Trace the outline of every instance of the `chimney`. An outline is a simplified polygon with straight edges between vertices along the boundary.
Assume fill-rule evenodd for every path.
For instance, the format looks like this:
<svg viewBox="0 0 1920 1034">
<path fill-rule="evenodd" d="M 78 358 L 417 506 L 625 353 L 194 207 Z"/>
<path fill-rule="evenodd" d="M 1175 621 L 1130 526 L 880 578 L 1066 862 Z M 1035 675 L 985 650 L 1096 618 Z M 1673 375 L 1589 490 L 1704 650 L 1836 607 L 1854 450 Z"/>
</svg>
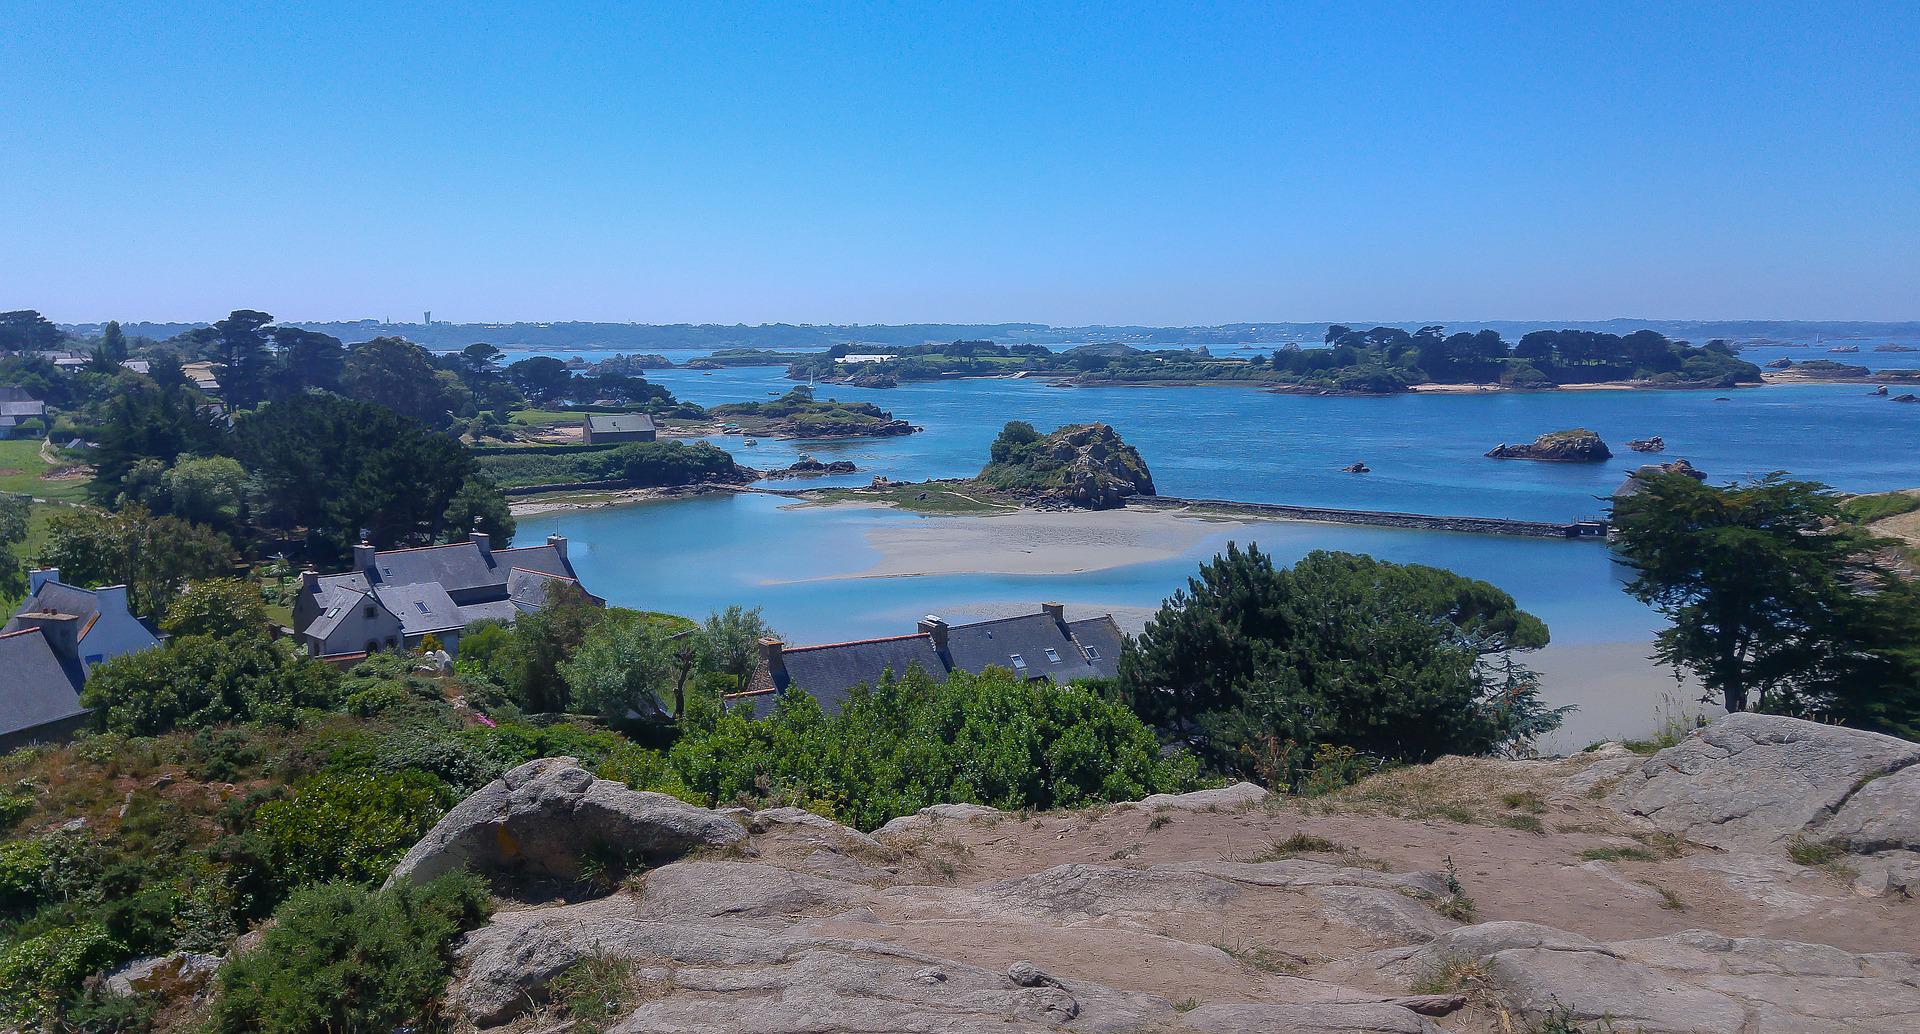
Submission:
<svg viewBox="0 0 1920 1034">
<path fill-rule="evenodd" d="M 777 685 L 785 678 L 784 655 L 784 642 L 778 638 L 764 637 L 759 640 L 759 649 L 762 662 Z"/>
<path fill-rule="evenodd" d="M 567 537 L 555 534 L 547 536 L 547 544 L 554 549 L 562 559 L 567 559 Z"/>
<path fill-rule="evenodd" d="M 364 540 L 353 547 L 353 566 L 355 570 L 371 577 L 374 572 L 376 551 L 371 544 Z"/>
<path fill-rule="evenodd" d="M 94 590 L 96 606 L 100 613 L 129 614 L 128 606 L 128 586 L 122 585 L 105 586 Z"/>
<path fill-rule="evenodd" d="M 921 634 L 929 636 L 936 653 L 944 655 L 948 648 L 948 636 L 949 626 L 947 622 L 935 615 L 930 614 L 918 622 L 917 631 Z"/>
<path fill-rule="evenodd" d="M 315 568 L 308 566 L 301 574 L 301 592 L 306 593 L 317 593 L 320 585 L 319 574 Z"/>
<path fill-rule="evenodd" d="M 22 628 L 38 628 L 55 652 L 63 658 L 76 658 L 79 620 L 76 616 L 50 611 L 32 611 L 16 614 L 15 619 Z"/>
<path fill-rule="evenodd" d="M 470 541 L 475 544 L 483 559 L 491 563 L 492 559 L 490 541 L 490 533 L 475 530 L 469 533 Z"/>
<path fill-rule="evenodd" d="M 60 573 L 58 568 L 48 568 L 46 569 L 32 571 L 30 575 L 29 596 L 38 591 L 46 582 L 58 582 Z"/>
<path fill-rule="evenodd" d="M 1065 624 L 1063 603 L 1055 602 L 1044 602 L 1040 604 L 1042 613 L 1058 624 Z"/>
</svg>

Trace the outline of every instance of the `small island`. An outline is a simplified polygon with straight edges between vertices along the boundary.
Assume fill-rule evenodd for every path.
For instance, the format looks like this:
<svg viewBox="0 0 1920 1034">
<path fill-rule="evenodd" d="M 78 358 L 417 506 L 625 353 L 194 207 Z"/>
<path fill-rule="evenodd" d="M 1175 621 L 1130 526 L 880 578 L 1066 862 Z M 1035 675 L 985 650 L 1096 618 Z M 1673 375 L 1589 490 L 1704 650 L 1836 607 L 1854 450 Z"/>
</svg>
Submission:
<svg viewBox="0 0 1920 1034">
<path fill-rule="evenodd" d="M 794 439 L 818 439 L 860 437 L 891 437 L 912 434 L 921 429 L 871 403 L 815 399 L 810 388 L 800 385 L 778 399 L 767 402 L 728 403 L 707 408 L 704 413 L 708 422 L 719 422 L 722 432 L 735 431 L 745 434 Z"/>
<path fill-rule="evenodd" d="M 1044 435 L 1025 421 L 1008 421 L 990 448 L 989 461 L 974 478 L 937 480 L 920 483 L 894 483 L 877 476 L 869 487 L 828 489 L 805 493 L 805 498 L 822 503 L 856 502 L 885 504 L 925 513 L 1002 513 L 1018 509 L 1048 509 L 1111 510 L 1125 507 L 1128 499 L 1156 495 L 1152 477 L 1141 455 L 1110 426 L 1100 423 L 1069 425 Z"/>
<path fill-rule="evenodd" d="M 1055 352 L 1038 345 L 972 340 L 914 346 L 883 354 L 866 353 L 849 344 L 797 360 L 787 368 L 790 379 L 884 387 L 900 381 L 964 377 L 1046 377 L 1065 386 L 1256 384 L 1296 394 L 1385 395 L 1422 390 L 1552 390 L 1564 387 L 1724 388 L 1763 383 L 1760 368 L 1739 358 L 1731 343 L 1717 339 L 1698 347 L 1648 330 L 1622 335 L 1577 330 L 1535 331 L 1510 344 L 1493 330 L 1448 334 L 1438 325 L 1409 330 L 1385 326 L 1364 330 L 1333 324 L 1318 349 L 1289 344 L 1270 354 L 1241 358 L 1215 357 L 1206 347 L 1147 350 L 1116 342 L 1089 344 Z"/>
<path fill-rule="evenodd" d="M 1600 462 L 1612 458 L 1612 452 L 1598 434 L 1584 428 L 1577 428 L 1548 433 L 1540 436 L 1532 444 L 1512 445 L 1503 443 L 1484 454 L 1490 458 L 1531 460 L 1553 462 Z"/>
<path fill-rule="evenodd" d="M 974 479 L 974 484 L 1020 499 L 1029 505 L 1103 510 L 1124 507 L 1129 497 L 1156 495 L 1150 472 L 1137 450 L 1123 441 L 1111 426 L 1099 423 L 1066 426 L 1044 436 L 1024 420 L 1008 422 L 991 447 L 990 461 Z"/>
</svg>

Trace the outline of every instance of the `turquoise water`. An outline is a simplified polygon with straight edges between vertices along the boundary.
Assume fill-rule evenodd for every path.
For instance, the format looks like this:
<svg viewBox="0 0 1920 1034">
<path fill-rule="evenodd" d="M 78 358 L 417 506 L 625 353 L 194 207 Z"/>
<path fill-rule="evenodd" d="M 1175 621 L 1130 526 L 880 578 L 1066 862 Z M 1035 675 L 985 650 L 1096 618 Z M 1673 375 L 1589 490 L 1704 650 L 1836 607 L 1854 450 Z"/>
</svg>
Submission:
<svg viewBox="0 0 1920 1034">
<path fill-rule="evenodd" d="M 1783 470 L 1857 492 L 1920 485 L 1920 407 L 1869 397 L 1860 385 L 1811 385 L 1726 391 L 1603 391 L 1347 398 L 1278 395 L 1243 386 L 1067 389 L 1025 379 L 918 382 L 885 391 L 823 386 L 821 396 L 871 401 L 927 429 L 923 434 L 885 440 L 744 443 L 737 437 L 717 439 L 743 462 L 760 467 L 784 465 L 801 453 L 856 462 L 862 471 L 838 483 L 863 484 L 876 473 L 903 480 L 971 475 L 1005 420 L 1024 419 L 1042 429 L 1095 419 L 1111 423 L 1143 453 L 1163 494 L 1392 510 L 1564 521 L 1602 513 L 1605 497 L 1639 463 L 1684 456 L 1722 482 Z M 1286 563 L 1313 549 L 1340 549 L 1444 567 L 1497 584 L 1549 624 L 1555 645 L 1539 658 L 1550 700 L 1582 706 L 1551 747 L 1572 750 L 1595 738 L 1643 734 L 1672 703 L 1672 681 L 1639 659 L 1661 620 L 1620 591 L 1625 577 L 1604 544 L 1278 522 L 1212 535 L 1177 557 L 1064 577 L 967 574 L 849 579 L 878 562 L 868 531 L 929 518 L 884 509 L 794 507 L 778 497 L 749 494 L 523 517 L 521 540 L 565 533 L 585 584 L 614 603 L 698 616 L 733 603 L 757 605 L 791 642 L 817 642 L 905 632 L 926 612 L 965 620 L 1034 607 L 1043 598 L 1116 614 L 1131 629 L 1234 535 L 1255 541 Z M 703 404 L 768 398 L 793 387 L 778 367 L 650 373 L 687 400 Z M 1574 425 L 1595 429 L 1619 452 L 1609 463 L 1571 465 L 1485 459 L 1486 449 Z M 1670 444 L 1662 457 L 1626 451 L 1626 439 L 1658 434 Z M 1375 469 L 1369 476 L 1338 472 L 1357 458 Z"/>
<path fill-rule="evenodd" d="M 926 428 L 925 433 L 895 439 L 816 442 L 718 440 L 747 464 L 781 466 L 803 451 L 824 459 L 852 459 L 862 470 L 842 483 L 966 475 L 975 471 L 1004 421 L 1023 418 L 1044 429 L 1072 421 L 1107 420 L 1142 451 L 1162 494 L 1565 521 L 1602 512 L 1605 497 L 1644 456 L 1623 449 L 1627 438 L 1657 434 L 1717 480 L 1744 479 L 1779 468 L 1859 492 L 1920 484 L 1920 408 L 1868 397 L 1858 385 L 1767 387 L 1725 393 L 1614 391 L 1347 398 L 1280 395 L 1245 387 L 1065 389 L 1026 379 L 932 381 L 883 390 L 823 387 L 821 395 L 872 401 Z M 892 511 L 784 508 L 776 498 L 750 497 L 694 500 L 526 518 L 522 537 L 559 531 L 572 539 L 591 587 L 619 603 L 696 614 L 733 602 L 760 604 L 795 639 L 842 638 L 896 630 L 919 614 L 1056 596 L 1071 602 L 1127 607 L 1154 606 L 1226 539 L 1220 535 L 1176 560 L 1068 577 L 975 576 L 803 581 L 865 570 L 877 560 L 864 534 L 879 523 L 923 519 Z M 1641 640 L 1657 626 L 1653 616 L 1619 592 L 1620 578 L 1603 545 L 1305 524 L 1274 524 L 1259 531 L 1262 545 L 1287 558 L 1314 548 L 1341 548 L 1449 567 L 1499 584 L 1548 620 L 1561 642 Z M 1486 460 L 1486 448 L 1568 426 L 1589 426 L 1614 443 L 1620 455 L 1601 465 Z M 792 387 L 775 367 L 660 372 L 657 378 L 683 397 L 704 404 L 766 397 Z M 1337 469 L 1358 458 L 1375 468 L 1370 475 L 1344 475 Z"/>
<path fill-rule="evenodd" d="M 1548 622 L 1559 642 L 1617 642 L 1644 639 L 1656 628 L 1652 614 L 1618 591 L 1618 571 L 1601 544 L 1278 522 L 1214 535 L 1174 559 L 1080 574 L 1043 576 L 987 574 L 873 578 L 832 577 L 868 570 L 880 557 L 865 541 L 869 529 L 930 519 L 887 509 L 796 507 L 778 497 L 746 494 L 522 517 L 520 536 L 524 542 L 555 533 L 568 535 L 573 562 L 586 585 L 618 604 L 697 616 L 734 602 L 762 606 L 773 625 L 795 642 L 827 641 L 908 631 L 918 616 L 934 611 L 956 621 L 1050 599 L 1097 609 L 1155 606 L 1231 538 L 1255 541 L 1287 563 L 1313 549 L 1343 549 L 1397 561 L 1435 564 L 1500 584 Z"/>
<path fill-rule="evenodd" d="M 1058 388 L 1036 379 L 913 382 L 891 390 L 821 387 L 820 396 L 869 401 L 926 428 L 926 433 L 899 439 L 795 443 L 764 440 L 749 449 L 737 439 L 720 439 L 742 463 L 763 467 L 785 465 L 803 450 L 823 460 L 852 459 L 862 472 L 837 483 L 865 483 L 874 473 L 905 481 L 976 473 L 1004 421 L 1022 418 L 1045 430 L 1070 422 L 1105 420 L 1141 451 L 1162 494 L 1386 510 L 1566 521 L 1594 515 L 1631 469 L 1652 459 L 1624 448 L 1629 439 L 1659 434 L 1669 445 L 1661 459 L 1686 457 L 1717 481 L 1750 478 L 1776 469 L 1816 478 L 1852 492 L 1920 484 L 1920 407 L 1868 396 L 1861 385 L 1796 385 L 1725 391 L 1579 391 L 1345 398 L 1273 394 L 1246 386 L 1106 388 Z M 767 397 L 792 387 L 777 368 L 744 368 L 712 372 L 664 370 L 654 376 L 677 394 L 700 404 Z M 1520 442 L 1567 427 L 1589 427 L 1611 442 L 1617 456 L 1599 465 L 1487 460 L 1482 453 L 1502 442 Z M 1339 469 L 1358 459 L 1374 469 L 1369 475 L 1344 475 Z"/>
</svg>

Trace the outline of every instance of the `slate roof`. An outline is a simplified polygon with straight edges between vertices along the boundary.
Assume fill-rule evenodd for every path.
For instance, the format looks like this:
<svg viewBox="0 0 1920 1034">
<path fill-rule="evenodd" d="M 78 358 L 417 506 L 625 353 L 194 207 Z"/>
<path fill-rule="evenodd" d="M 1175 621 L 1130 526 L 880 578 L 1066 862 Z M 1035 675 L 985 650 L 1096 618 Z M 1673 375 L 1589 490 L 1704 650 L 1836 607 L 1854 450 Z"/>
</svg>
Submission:
<svg viewBox="0 0 1920 1034">
<path fill-rule="evenodd" d="M 51 612 L 72 615 L 80 619 L 83 637 L 86 630 L 99 613 L 96 596 L 93 591 L 50 580 L 44 583 L 23 601 L 15 614 L 0 631 L 11 632 L 27 627 L 18 617 L 19 613 Z"/>
<path fill-rule="evenodd" d="M 0 670 L 7 674 L 0 696 L 0 734 L 14 733 L 70 718 L 85 711 L 78 703 L 78 690 L 84 684 L 85 676 L 78 661 L 60 657 L 39 628 L 29 628 L 0 634 Z"/>
<path fill-rule="evenodd" d="M 1075 680 L 1116 676 L 1122 634 L 1110 615 L 1060 624 L 1045 612 L 948 627 L 946 651 L 936 650 L 934 637 L 927 632 L 842 643 L 781 648 L 782 671 L 769 670 L 764 660 L 750 681 L 749 690 L 732 698 L 736 705 L 751 706 L 755 717 L 765 717 L 785 690 L 796 687 L 814 696 L 829 711 L 837 709 L 855 686 L 876 684 L 889 672 L 900 676 L 916 665 L 936 681 L 944 681 L 953 670 L 980 671 L 994 665 L 1030 678 L 1048 678 L 1062 685 Z"/>
<path fill-rule="evenodd" d="M 319 614 L 302 633 L 323 642 L 369 594 L 364 591 L 359 591 L 341 586 L 328 587 L 323 583 L 321 590 L 316 595 L 316 602 L 322 608 Z"/>
<path fill-rule="evenodd" d="M 968 671 L 979 671 L 991 666 L 1006 668 L 1029 678 L 1044 675 L 1060 683 L 1107 675 L 1089 663 L 1059 623 L 1042 613 L 949 627 L 948 648 L 952 667 Z"/>
<path fill-rule="evenodd" d="M 402 585 L 434 582 L 450 593 L 490 587 L 504 587 L 512 569 L 516 568 L 573 578 L 572 567 L 556 547 L 548 544 L 483 551 L 471 540 L 449 544 L 379 552 L 374 555 L 375 584 Z M 357 570 L 320 576 L 323 607 L 330 591 L 339 588 L 364 592 L 370 585 L 365 573 Z"/>
<path fill-rule="evenodd" d="M 385 608 L 399 619 L 403 633 L 410 636 L 461 629 L 466 623 L 450 596 L 440 584 L 428 582 L 405 585 L 382 585 L 375 588 L 373 594 Z"/>
<path fill-rule="evenodd" d="M 45 403 L 36 399 L 20 387 L 0 385 L 0 415 L 18 418 L 34 416 L 43 416 L 45 412 Z"/>
<path fill-rule="evenodd" d="M 515 567 L 509 572 L 506 587 L 509 602 L 521 612 L 531 612 L 545 605 L 549 588 L 558 583 L 567 583 L 580 587 L 576 579 L 562 575 L 519 567 Z M 605 601 L 588 593 L 588 598 L 598 605 L 604 605 Z"/>
<path fill-rule="evenodd" d="M 585 415 L 586 425 L 595 433 L 652 432 L 657 429 L 650 415 L 639 413 L 590 413 Z"/>
</svg>

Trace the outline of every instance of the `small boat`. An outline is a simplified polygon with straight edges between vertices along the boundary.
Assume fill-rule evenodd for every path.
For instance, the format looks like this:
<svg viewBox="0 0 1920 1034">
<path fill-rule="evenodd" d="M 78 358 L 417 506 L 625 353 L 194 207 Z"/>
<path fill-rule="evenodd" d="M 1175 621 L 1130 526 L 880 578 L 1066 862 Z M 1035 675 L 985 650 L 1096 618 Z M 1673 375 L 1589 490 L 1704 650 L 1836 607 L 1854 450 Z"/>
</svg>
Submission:
<svg viewBox="0 0 1920 1034">
<path fill-rule="evenodd" d="M 743 440 L 743 445 L 748 447 L 757 446 L 757 440 L 750 437 Z"/>
</svg>

